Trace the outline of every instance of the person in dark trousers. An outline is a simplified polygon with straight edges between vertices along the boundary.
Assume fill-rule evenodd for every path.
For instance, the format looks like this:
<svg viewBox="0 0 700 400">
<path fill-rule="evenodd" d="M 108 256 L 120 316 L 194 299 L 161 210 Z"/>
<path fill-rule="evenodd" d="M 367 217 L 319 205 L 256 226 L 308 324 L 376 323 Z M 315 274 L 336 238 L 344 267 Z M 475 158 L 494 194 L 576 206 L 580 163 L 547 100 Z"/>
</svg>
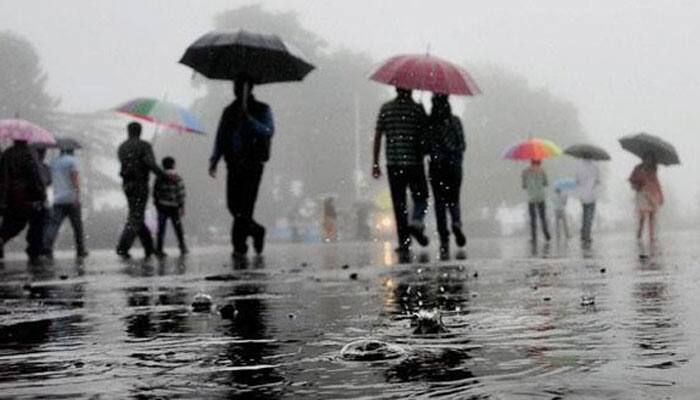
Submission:
<svg viewBox="0 0 700 400">
<path fill-rule="evenodd" d="M 435 200 L 435 211 L 438 233 L 440 241 L 440 259 L 449 259 L 449 233 L 447 221 L 447 210 L 451 218 L 451 229 L 454 234 L 457 246 L 461 248 L 466 245 L 466 238 L 462 230 L 462 225 L 460 205 L 460 194 L 462 179 L 462 169 L 463 157 L 466 147 L 462 125 L 460 119 L 452 114 L 447 94 L 434 94 L 432 98 L 432 107 L 429 119 L 429 154 L 430 158 L 429 169 L 429 178 Z"/>
<path fill-rule="evenodd" d="M 171 221 L 176 234 L 181 255 L 188 254 L 188 249 L 185 243 L 184 234 L 181 218 L 184 214 L 185 210 L 185 187 L 182 179 L 175 170 L 175 159 L 171 157 L 165 157 L 162 161 L 162 167 L 168 177 L 157 177 L 153 189 L 154 202 L 158 215 L 158 228 L 156 248 L 156 255 L 160 257 L 167 256 L 163 250 L 164 239 L 168 220 Z"/>
<path fill-rule="evenodd" d="M 522 171 L 522 188 L 527 191 L 528 199 L 528 210 L 530 219 L 531 237 L 531 241 L 534 245 L 537 241 L 537 214 L 539 214 L 542 230 L 546 241 L 549 242 L 551 238 L 548 227 L 545 203 L 546 194 L 545 194 L 548 183 L 547 177 L 545 172 L 541 165 L 541 160 L 531 160 L 531 166 Z"/>
<path fill-rule="evenodd" d="M 54 203 L 48 225 L 45 230 L 44 239 L 45 254 L 51 259 L 53 255 L 53 249 L 56 237 L 65 218 L 69 219 L 74 234 L 76 255 L 79 258 L 87 257 L 88 253 L 85 247 L 80 198 L 80 179 L 79 164 L 73 149 L 62 149 L 59 156 L 52 160 L 50 167 L 53 179 Z"/>
<path fill-rule="evenodd" d="M 26 141 L 16 140 L 13 145 L 4 152 L 0 158 L 0 208 L 3 214 L 3 219 L 0 225 L 0 257 L 4 255 L 2 251 L 2 246 L 17 235 L 28 225 L 26 240 L 28 244 L 26 251 L 32 264 L 37 263 L 43 250 L 43 236 L 45 216 L 46 188 L 37 156 L 34 150 L 30 148 Z"/>
<path fill-rule="evenodd" d="M 385 151 L 387 172 L 396 222 L 399 245 L 397 251 L 400 257 L 406 255 L 410 249 L 412 235 L 424 247 L 430 243 L 424 232 L 424 218 L 427 210 L 428 190 L 424 167 L 425 133 L 427 118 L 424 108 L 412 99 L 411 90 L 396 87 L 397 97 L 381 106 L 374 137 L 372 174 L 375 179 L 381 178 L 379 159 L 382 137 L 386 137 Z M 410 190 L 414 206 L 409 223 L 407 204 L 407 190 Z"/>
<path fill-rule="evenodd" d="M 263 252 L 264 246 L 265 228 L 254 220 L 254 210 L 265 163 L 269 160 L 271 143 L 274 132 L 273 116 L 270 107 L 266 104 L 257 100 L 252 94 L 253 83 L 244 77 L 234 81 L 234 90 L 235 100 L 224 109 L 217 132 L 213 152 L 210 158 L 209 175 L 215 179 L 218 161 L 223 157 L 227 166 L 227 206 L 234 220 L 231 235 L 234 259 L 244 260 L 248 251 L 247 238 L 252 237 L 255 252 L 259 255 Z"/>
<path fill-rule="evenodd" d="M 121 175 L 123 183 L 123 188 L 128 204 L 128 218 L 118 243 L 116 251 L 119 256 L 126 259 L 131 258 L 129 251 L 136 237 L 140 239 L 146 257 L 150 257 L 154 252 L 153 240 L 144 220 L 149 191 L 149 182 L 150 174 L 154 172 L 157 176 L 166 177 L 165 173 L 156 163 L 151 144 L 140 139 L 142 129 L 141 124 L 132 121 L 127 127 L 129 138 L 118 147 L 118 156 L 121 166 Z"/>
</svg>

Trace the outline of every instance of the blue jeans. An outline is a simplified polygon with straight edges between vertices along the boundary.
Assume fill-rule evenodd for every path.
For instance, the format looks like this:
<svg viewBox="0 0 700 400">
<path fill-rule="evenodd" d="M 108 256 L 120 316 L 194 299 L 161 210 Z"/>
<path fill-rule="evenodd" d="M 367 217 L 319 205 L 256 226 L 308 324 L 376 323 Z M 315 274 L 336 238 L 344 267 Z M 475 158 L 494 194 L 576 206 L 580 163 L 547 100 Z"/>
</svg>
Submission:
<svg viewBox="0 0 700 400">
<path fill-rule="evenodd" d="M 73 229 L 75 240 L 76 252 L 83 255 L 86 251 L 85 248 L 81 209 L 80 205 L 76 204 L 54 204 L 49 224 L 46 228 L 44 234 L 44 246 L 47 253 L 52 253 L 57 234 L 65 218 L 68 218 Z"/>
<path fill-rule="evenodd" d="M 583 203 L 583 217 L 581 233 L 581 239 L 587 241 L 591 241 L 591 233 L 592 225 L 595 213 L 595 203 Z"/>
</svg>

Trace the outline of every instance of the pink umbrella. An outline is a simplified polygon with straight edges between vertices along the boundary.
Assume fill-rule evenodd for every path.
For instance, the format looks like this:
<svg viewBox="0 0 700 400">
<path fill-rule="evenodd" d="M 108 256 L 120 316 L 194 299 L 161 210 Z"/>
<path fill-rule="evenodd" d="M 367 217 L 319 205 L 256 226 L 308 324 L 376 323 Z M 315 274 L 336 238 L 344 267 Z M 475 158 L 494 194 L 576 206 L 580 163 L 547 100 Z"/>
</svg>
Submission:
<svg viewBox="0 0 700 400">
<path fill-rule="evenodd" d="M 52 134 L 44 128 L 21 119 L 4 119 L 0 121 L 0 138 L 24 141 L 33 144 L 38 144 L 55 145 L 56 142 Z"/>
<path fill-rule="evenodd" d="M 369 79 L 401 88 L 424 90 L 438 93 L 471 96 L 482 93 L 480 89 L 470 75 L 464 69 L 445 60 L 429 55 L 400 55 L 388 59 Z"/>
</svg>

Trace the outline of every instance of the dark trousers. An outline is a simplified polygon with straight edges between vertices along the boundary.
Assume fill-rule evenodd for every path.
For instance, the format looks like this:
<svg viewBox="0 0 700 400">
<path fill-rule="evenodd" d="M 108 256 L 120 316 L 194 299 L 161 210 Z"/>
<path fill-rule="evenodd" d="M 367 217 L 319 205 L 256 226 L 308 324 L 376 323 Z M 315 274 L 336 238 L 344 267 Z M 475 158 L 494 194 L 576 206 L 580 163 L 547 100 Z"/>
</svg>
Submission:
<svg viewBox="0 0 700 400">
<path fill-rule="evenodd" d="M 64 219 L 68 218 L 73 230 L 75 240 L 76 252 L 79 254 L 85 254 L 84 236 L 80 204 L 55 204 L 44 233 L 44 246 L 46 252 L 51 253 L 53 249 L 56 238 Z"/>
<path fill-rule="evenodd" d="M 462 227 L 461 226 L 460 194 L 462 179 L 462 169 L 460 165 L 452 164 L 446 164 L 430 163 L 429 177 L 435 201 L 435 211 L 437 228 L 441 243 L 447 243 L 449 239 L 449 231 L 447 225 L 447 212 L 449 212 L 451 218 L 452 226 Z"/>
<path fill-rule="evenodd" d="M 161 206 L 157 206 L 158 218 L 158 228 L 156 249 L 160 252 L 162 252 L 167 225 L 167 220 L 171 221 L 176 234 L 180 250 L 185 250 L 186 248 L 184 237 L 184 233 L 180 215 L 180 209 L 177 207 Z"/>
<path fill-rule="evenodd" d="M 247 253 L 248 248 L 246 241 L 248 237 L 261 233 L 265 229 L 253 219 L 254 209 L 263 172 L 264 164 L 260 163 L 251 163 L 247 164 L 237 163 L 234 165 L 230 165 L 228 169 L 227 180 L 227 205 L 230 212 L 234 219 L 231 234 L 231 240 L 235 252 L 241 254 Z"/>
<path fill-rule="evenodd" d="M 395 217 L 399 244 L 400 247 L 409 246 L 411 242 L 408 217 L 409 212 L 407 208 L 407 189 L 411 191 L 411 196 L 413 201 L 412 224 L 422 225 L 427 210 L 428 190 L 423 164 L 412 166 L 387 166 L 387 173 Z"/>
<path fill-rule="evenodd" d="M 48 211 L 46 208 L 37 208 L 35 209 L 27 207 L 27 208 L 14 209 L 10 208 L 6 210 L 0 226 L 0 247 L 16 236 L 28 225 L 26 237 L 27 244 L 26 253 L 31 257 L 38 257 L 43 251 L 43 233 Z"/>
<path fill-rule="evenodd" d="M 153 253 L 153 240 L 149 231 L 145 224 L 145 212 L 149 190 L 147 182 L 144 184 L 134 184 L 132 183 L 124 184 L 124 191 L 127 199 L 128 207 L 128 217 L 119 241 L 117 248 L 117 252 L 122 253 L 127 253 L 138 235 L 145 252 L 147 256 Z"/>
<path fill-rule="evenodd" d="M 595 213 L 595 203 L 583 203 L 583 215 L 581 235 L 581 239 L 587 241 L 591 241 L 591 231 Z"/>
<path fill-rule="evenodd" d="M 528 203 L 529 207 L 530 224 L 531 232 L 531 238 L 533 242 L 537 240 L 537 214 L 539 214 L 540 221 L 542 226 L 543 233 L 546 240 L 550 240 L 550 237 L 546 215 L 545 203 L 543 202 L 531 203 L 533 202 Z"/>
</svg>

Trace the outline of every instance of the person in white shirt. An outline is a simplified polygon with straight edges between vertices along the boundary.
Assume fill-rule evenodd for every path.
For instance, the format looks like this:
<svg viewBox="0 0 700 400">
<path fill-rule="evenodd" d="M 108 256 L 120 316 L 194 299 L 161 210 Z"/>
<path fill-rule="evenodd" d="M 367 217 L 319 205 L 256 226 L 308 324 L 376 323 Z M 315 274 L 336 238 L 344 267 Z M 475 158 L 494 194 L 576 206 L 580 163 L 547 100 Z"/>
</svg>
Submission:
<svg viewBox="0 0 700 400">
<path fill-rule="evenodd" d="M 595 212 L 596 203 L 600 181 L 599 177 L 600 173 L 597 165 L 592 159 L 584 159 L 579 165 L 576 172 L 577 194 L 582 204 L 583 212 L 581 234 L 581 240 L 587 243 L 591 243 L 591 230 Z"/>
</svg>

